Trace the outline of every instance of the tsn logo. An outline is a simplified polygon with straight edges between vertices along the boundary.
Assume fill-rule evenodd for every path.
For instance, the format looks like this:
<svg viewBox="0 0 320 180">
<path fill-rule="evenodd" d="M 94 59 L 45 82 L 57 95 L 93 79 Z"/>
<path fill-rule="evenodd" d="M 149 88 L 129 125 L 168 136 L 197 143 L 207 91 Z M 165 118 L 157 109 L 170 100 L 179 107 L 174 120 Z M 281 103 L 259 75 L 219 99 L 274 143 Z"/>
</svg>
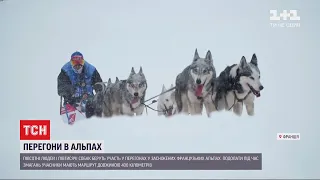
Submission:
<svg viewBox="0 0 320 180">
<path fill-rule="evenodd" d="M 20 140 L 50 140 L 50 120 L 20 120 Z"/>
</svg>

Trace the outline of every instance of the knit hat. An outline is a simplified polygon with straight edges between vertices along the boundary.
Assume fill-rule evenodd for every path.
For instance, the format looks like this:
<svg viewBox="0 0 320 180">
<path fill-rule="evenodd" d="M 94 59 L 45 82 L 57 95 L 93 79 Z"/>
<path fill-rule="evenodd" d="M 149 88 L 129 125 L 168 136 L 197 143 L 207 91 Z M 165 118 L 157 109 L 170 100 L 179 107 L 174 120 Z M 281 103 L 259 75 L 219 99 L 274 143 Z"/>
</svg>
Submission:
<svg viewBox="0 0 320 180">
<path fill-rule="evenodd" d="M 71 55 L 71 59 L 74 57 L 82 57 L 83 59 L 83 57 L 82 53 L 81 53 L 77 51 L 75 52 Z"/>
</svg>

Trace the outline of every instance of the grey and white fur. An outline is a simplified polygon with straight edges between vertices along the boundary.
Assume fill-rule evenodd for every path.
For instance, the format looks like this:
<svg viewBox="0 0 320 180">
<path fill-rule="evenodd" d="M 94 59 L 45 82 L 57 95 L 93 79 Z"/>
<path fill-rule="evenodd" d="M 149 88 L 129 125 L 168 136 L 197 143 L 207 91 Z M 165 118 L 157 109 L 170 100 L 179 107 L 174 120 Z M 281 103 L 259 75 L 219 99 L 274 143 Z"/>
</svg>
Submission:
<svg viewBox="0 0 320 180">
<path fill-rule="evenodd" d="M 107 100 L 109 100 L 108 105 L 113 115 L 125 115 L 132 116 L 136 115 L 138 116 L 143 114 L 144 108 L 143 101 L 144 103 L 147 87 L 147 82 L 141 66 L 137 74 L 132 66 L 131 72 L 129 76 L 126 80 L 121 80 L 117 82 L 112 86 L 110 87 Z"/>
<path fill-rule="evenodd" d="M 198 53 L 197 48 L 195 51 L 194 57 L 191 64 L 184 69 L 176 78 L 176 84 L 175 97 L 177 105 L 177 109 L 179 113 L 184 113 L 194 115 L 198 115 L 202 114 L 203 106 L 204 105 L 206 109 L 208 117 L 210 113 L 215 110 L 214 106 L 212 102 L 210 94 L 213 90 L 213 81 L 216 77 L 216 73 L 215 68 L 213 64 L 213 59 L 210 50 L 207 53 L 205 58 L 201 58 Z"/>
<path fill-rule="evenodd" d="M 112 117 L 113 114 L 110 106 L 111 100 L 111 94 L 110 90 L 119 80 L 117 76 L 116 79 L 115 83 L 112 83 L 110 77 L 106 86 L 105 83 L 99 83 L 102 87 L 102 91 L 101 91 L 96 94 L 95 95 L 93 100 L 94 104 L 94 115 L 98 117 L 103 117 L 101 116 L 108 117 Z"/>
<path fill-rule="evenodd" d="M 175 114 L 176 112 L 175 94 L 175 92 L 173 91 L 164 92 L 167 91 L 167 90 L 164 84 L 162 87 L 162 88 L 161 94 L 158 99 L 157 102 L 158 102 L 157 107 L 158 115 L 160 116 L 164 115 L 165 117 L 169 117 Z M 173 84 L 172 83 L 170 89 L 173 88 Z"/>
<path fill-rule="evenodd" d="M 251 60 L 248 64 L 244 55 L 241 59 L 239 64 L 234 64 L 225 68 L 225 70 L 221 72 L 219 76 L 215 81 L 215 96 L 212 96 L 215 105 L 218 111 L 225 110 L 229 111 L 232 110 L 236 115 L 241 116 L 243 109 L 243 104 L 245 104 L 247 111 L 247 115 L 254 116 L 254 102 L 255 96 L 260 98 L 260 91 L 264 88 L 260 81 L 260 71 L 258 67 L 258 62 L 256 54 L 253 54 Z"/>
</svg>

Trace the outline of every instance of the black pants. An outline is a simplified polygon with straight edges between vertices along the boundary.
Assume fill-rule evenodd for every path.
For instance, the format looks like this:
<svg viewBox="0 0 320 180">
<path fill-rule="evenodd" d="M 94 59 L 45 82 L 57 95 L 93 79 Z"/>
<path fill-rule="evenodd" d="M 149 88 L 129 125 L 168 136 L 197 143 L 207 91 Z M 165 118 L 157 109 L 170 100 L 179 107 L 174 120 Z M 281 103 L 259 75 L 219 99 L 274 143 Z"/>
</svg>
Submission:
<svg viewBox="0 0 320 180">
<path fill-rule="evenodd" d="M 64 98 L 64 102 L 63 105 L 69 104 L 73 106 L 76 106 L 77 104 L 78 102 L 79 104 L 82 98 L 78 97 L 79 98 L 71 97 L 62 97 Z"/>
<path fill-rule="evenodd" d="M 69 104 L 73 106 L 77 106 L 77 103 L 80 103 L 82 99 L 82 97 L 63 97 L 64 99 L 64 103 L 63 103 L 64 105 Z M 87 99 L 88 101 L 92 101 L 93 99 L 93 95 L 88 95 Z"/>
<path fill-rule="evenodd" d="M 94 96 L 93 95 L 89 95 L 87 99 L 87 100 L 85 108 L 85 113 L 87 118 L 89 118 L 93 116 L 94 114 L 94 107 L 93 100 Z M 83 98 L 68 97 L 64 97 L 64 103 L 63 103 L 64 105 L 69 104 L 75 107 L 79 106 L 77 104 L 78 102 L 79 104 L 82 99 Z"/>
</svg>

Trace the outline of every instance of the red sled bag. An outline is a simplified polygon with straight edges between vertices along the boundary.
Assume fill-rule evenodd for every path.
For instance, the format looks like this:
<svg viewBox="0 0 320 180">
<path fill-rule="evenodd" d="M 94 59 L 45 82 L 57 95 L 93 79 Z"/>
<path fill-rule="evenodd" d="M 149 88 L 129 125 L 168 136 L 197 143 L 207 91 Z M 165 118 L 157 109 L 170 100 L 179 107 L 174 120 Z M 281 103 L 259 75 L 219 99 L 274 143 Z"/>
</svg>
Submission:
<svg viewBox="0 0 320 180">
<path fill-rule="evenodd" d="M 87 119 L 85 115 L 85 114 L 86 113 L 81 111 L 84 110 L 83 105 L 82 103 L 75 107 L 67 103 L 67 104 L 63 106 L 62 103 L 62 98 L 61 96 L 60 111 L 60 115 L 64 123 L 68 123 L 66 124 L 72 125 L 77 121 Z"/>
</svg>

